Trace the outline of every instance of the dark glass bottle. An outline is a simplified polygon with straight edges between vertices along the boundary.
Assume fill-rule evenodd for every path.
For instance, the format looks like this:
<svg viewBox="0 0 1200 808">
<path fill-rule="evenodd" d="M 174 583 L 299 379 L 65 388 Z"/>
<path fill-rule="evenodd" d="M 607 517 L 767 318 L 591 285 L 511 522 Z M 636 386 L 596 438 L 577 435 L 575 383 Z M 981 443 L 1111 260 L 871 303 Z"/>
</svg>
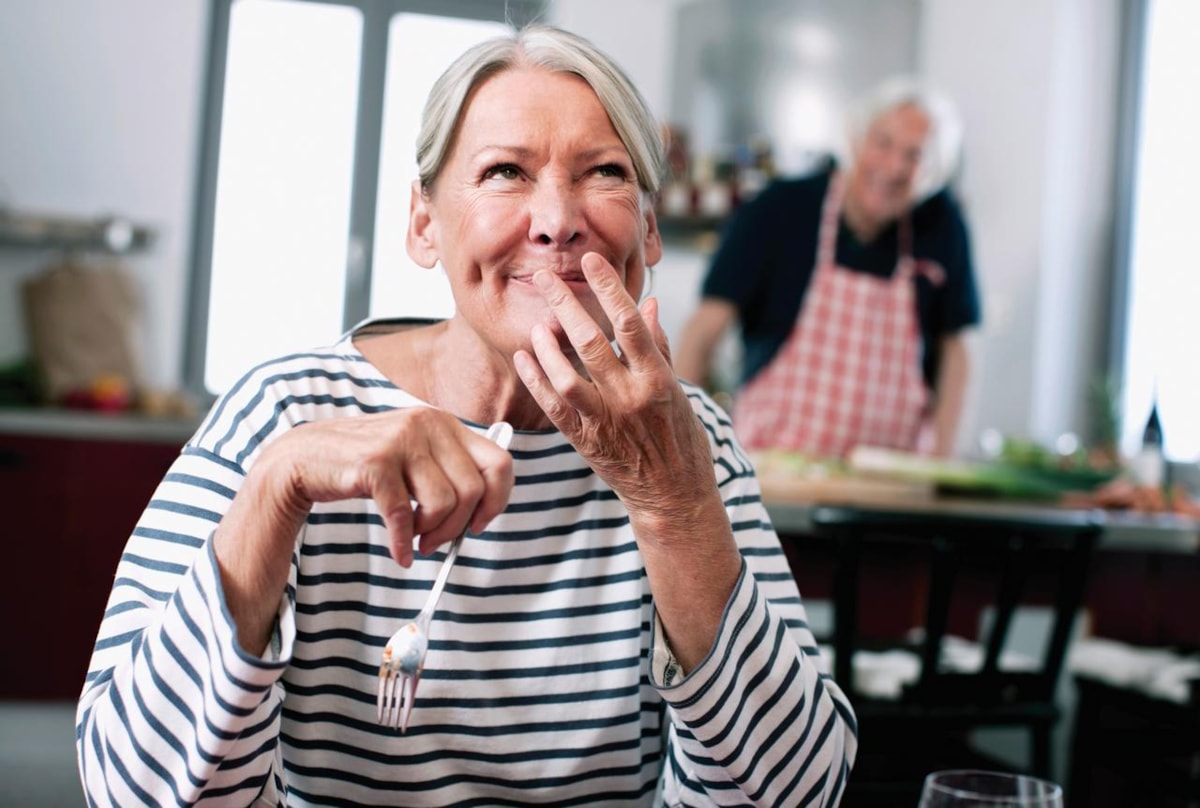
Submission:
<svg viewBox="0 0 1200 808">
<path fill-rule="evenodd" d="M 1143 432 L 1142 441 L 1143 447 L 1157 447 L 1161 452 L 1163 445 L 1163 436 L 1161 424 L 1157 408 L 1157 401 L 1155 400 L 1152 404 L 1151 412 Z"/>
<path fill-rule="evenodd" d="M 1163 448 L 1164 443 L 1162 426 L 1157 408 L 1157 400 L 1155 396 L 1149 416 L 1142 435 L 1142 447 L 1137 456 L 1134 472 L 1138 483 L 1149 486 L 1162 486 L 1165 481 L 1166 464 Z"/>
</svg>

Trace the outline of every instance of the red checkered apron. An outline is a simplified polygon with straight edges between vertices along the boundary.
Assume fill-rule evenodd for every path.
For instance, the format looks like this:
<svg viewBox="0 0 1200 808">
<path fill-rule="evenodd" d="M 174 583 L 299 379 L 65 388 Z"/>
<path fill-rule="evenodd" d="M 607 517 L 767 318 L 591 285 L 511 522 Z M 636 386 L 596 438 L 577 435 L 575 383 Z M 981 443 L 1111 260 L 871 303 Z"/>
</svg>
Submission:
<svg viewBox="0 0 1200 808">
<path fill-rule="evenodd" d="M 914 275 L 924 273 L 937 285 L 944 279 L 940 265 L 914 261 L 911 252 L 911 224 L 906 218 L 900 225 L 898 264 L 891 278 L 884 278 L 836 266 L 836 247 L 843 188 L 840 175 L 833 176 L 822 209 L 816 265 L 795 326 L 774 359 L 739 392 L 732 409 L 735 429 L 746 448 L 787 448 L 815 456 L 841 457 L 858 444 L 911 450 L 916 449 L 929 398 L 919 365 L 921 341 L 916 305 Z"/>
</svg>

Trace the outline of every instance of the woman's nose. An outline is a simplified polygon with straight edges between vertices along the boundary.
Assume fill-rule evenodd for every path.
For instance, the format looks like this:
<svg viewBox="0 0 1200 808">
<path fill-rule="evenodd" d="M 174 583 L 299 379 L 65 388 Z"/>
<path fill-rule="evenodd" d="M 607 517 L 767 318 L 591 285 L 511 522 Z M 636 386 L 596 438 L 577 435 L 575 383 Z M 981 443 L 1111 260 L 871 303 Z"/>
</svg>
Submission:
<svg viewBox="0 0 1200 808">
<path fill-rule="evenodd" d="M 539 183 L 530 202 L 530 225 L 529 236 L 531 240 L 544 245 L 565 246 L 580 238 L 583 226 L 579 203 L 568 182 L 560 181 L 544 181 Z"/>
</svg>

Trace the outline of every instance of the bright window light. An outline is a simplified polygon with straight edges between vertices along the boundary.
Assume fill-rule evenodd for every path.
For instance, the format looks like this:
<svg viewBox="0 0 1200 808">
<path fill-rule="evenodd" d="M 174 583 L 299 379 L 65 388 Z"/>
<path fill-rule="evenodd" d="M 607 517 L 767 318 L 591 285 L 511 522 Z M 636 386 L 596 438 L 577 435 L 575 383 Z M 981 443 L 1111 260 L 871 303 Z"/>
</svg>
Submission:
<svg viewBox="0 0 1200 808">
<path fill-rule="evenodd" d="M 204 385 L 212 392 L 223 392 L 243 371 L 266 358 L 330 342 L 341 331 L 356 124 L 362 20 L 357 8 L 290 0 L 238 0 L 231 9 L 217 185 Z"/>
<path fill-rule="evenodd" d="M 405 243 L 412 183 L 416 178 L 415 145 L 424 101 L 434 82 L 454 58 L 476 43 L 509 30 L 503 23 L 402 13 L 393 17 L 390 27 L 372 275 L 369 311 L 372 317 L 391 316 L 448 317 L 455 311 L 449 285 L 440 266 L 430 270 L 419 267 L 408 258 Z"/>
<path fill-rule="evenodd" d="M 1190 463 L 1200 457 L 1200 370 L 1195 359 L 1200 309 L 1200 273 L 1195 260 L 1196 190 L 1200 185 L 1200 150 L 1196 146 L 1196 121 L 1200 121 L 1200 53 L 1195 44 L 1195 33 L 1200 30 L 1200 4 L 1192 0 L 1152 0 L 1148 10 L 1139 143 L 1137 155 L 1130 270 L 1130 290 L 1124 375 L 1122 447 L 1127 453 L 1136 450 L 1156 392 L 1168 459 Z"/>
</svg>

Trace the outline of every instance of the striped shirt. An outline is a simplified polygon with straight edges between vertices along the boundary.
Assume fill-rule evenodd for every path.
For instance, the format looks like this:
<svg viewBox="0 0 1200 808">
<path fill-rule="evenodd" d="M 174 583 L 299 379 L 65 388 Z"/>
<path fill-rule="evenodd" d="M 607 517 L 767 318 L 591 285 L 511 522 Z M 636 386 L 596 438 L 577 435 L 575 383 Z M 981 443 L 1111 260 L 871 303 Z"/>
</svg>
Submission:
<svg viewBox="0 0 1200 808">
<path fill-rule="evenodd" d="M 316 505 L 298 536 L 272 647 L 260 658 L 239 648 L 208 539 L 264 446 L 298 424 L 425 404 L 392 384 L 357 351 L 348 335 L 333 347 L 271 361 L 251 371 L 217 402 L 152 496 L 121 557 L 80 700 L 76 728 L 80 773 L 91 805 L 404 805 L 409 806 L 652 805 L 657 786 L 670 805 L 834 805 L 842 793 L 856 747 L 854 715 L 835 683 L 818 669 L 818 654 L 795 584 L 760 499 L 758 484 L 724 414 L 700 390 L 688 387 L 689 399 L 710 437 L 718 480 L 745 564 L 709 657 L 685 676 L 677 670 L 656 619 L 645 569 L 624 506 L 557 431 L 517 432 L 511 445 L 516 481 L 509 504 L 482 535 L 466 539 L 432 625 L 430 647 L 407 734 L 376 724 L 376 688 L 381 650 L 393 632 L 419 612 L 444 555 L 419 556 L 408 571 L 393 562 L 382 520 L 370 499 Z"/>
</svg>

